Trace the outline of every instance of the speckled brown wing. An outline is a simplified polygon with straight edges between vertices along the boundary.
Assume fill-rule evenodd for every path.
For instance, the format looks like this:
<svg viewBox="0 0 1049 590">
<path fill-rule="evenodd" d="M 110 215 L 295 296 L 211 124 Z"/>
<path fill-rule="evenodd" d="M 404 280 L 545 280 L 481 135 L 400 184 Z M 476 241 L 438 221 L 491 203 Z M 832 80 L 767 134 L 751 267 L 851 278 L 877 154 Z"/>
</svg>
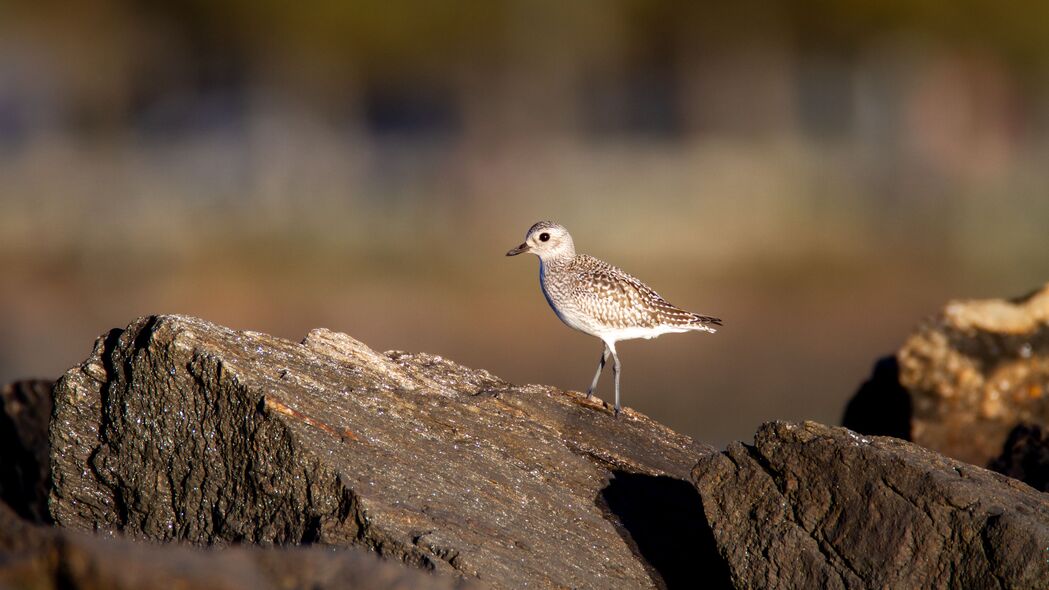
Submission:
<svg viewBox="0 0 1049 590">
<path fill-rule="evenodd" d="M 594 319 L 609 327 L 620 329 L 633 327 L 650 328 L 669 325 L 686 327 L 693 325 L 721 324 L 719 319 L 682 310 L 668 302 L 644 283 L 615 266 L 589 256 L 581 255 L 583 283 L 590 286 L 587 296 L 589 310 Z"/>
</svg>

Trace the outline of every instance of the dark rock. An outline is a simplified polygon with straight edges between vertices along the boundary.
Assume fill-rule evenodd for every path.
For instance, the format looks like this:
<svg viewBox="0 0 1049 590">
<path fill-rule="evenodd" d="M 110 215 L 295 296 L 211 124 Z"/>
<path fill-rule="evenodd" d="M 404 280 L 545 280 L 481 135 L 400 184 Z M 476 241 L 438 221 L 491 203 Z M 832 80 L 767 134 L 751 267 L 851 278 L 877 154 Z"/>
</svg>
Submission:
<svg viewBox="0 0 1049 590">
<path fill-rule="evenodd" d="M 989 468 L 993 470 L 1026 483 L 1034 488 L 1044 492 L 1049 492 L 1049 430 L 1035 425 L 1021 424 L 1014 428 L 1008 437 L 1001 455 L 989 464 Z"/>
<path fill-rule="evenodd" d="M 250 548 L 201 549 L 184 546 L 163 546 L 95 536 L 84 532 L 39 526 L 23 520 L 0 501 L 0 588 L 61 588 L 125 590 L 141 590 L 179 588 L 183 590 L 335 590 L 426 589 L 441 590 L 472 587 L 462 581 L 429 575 L 379 558 L 357 549 L 307 548 Z"/>
<path fill-rule="evenodd" d="M 666 476 L 655 476 L 619 471 L 601 494 L 609 510 L 618 515 L 628 533 L 624 538 L 633 544 L 669 588 L 693 588 L 699 585 L 705 589 L 731 588 L 727 566 L 718 554 L 715 542 L 703 511 L 703 502 L 693 485 L 686 481 Z"/>
<path fill-rule="evenodd" d="M 290 545 L 309 543 L 367 548 L 381 555 L 436 572 L 481 579 L 492 587 L 652 587 L 678 581 L 712 546 L 711 537 L 681 480 L 686 480 L 697 459 L 716 452 L 629 410 L 615 420 L 608 406 L 579 394 L 542 386 L 513 386 L 483 371 L 467 369 L 431 354 L 376 353 L 346 335 L 316 329 L 300 344 L 257 333 L 238 332 L 186 316 L 145 317 L 98 340 L 90 358 L 55 384 L 51 447 L 52 475 L 51 512 L 58 525 L 146 539 L 220 546 L 235 543 Z M 646 513 L 671 526 L 671 538 L 690 539 L 689 551 L 666 551 Z M 683 510 L 678 523 L 657 505 L 651 513 L 633 501 L 655 502 L 667 492 L 665 505 Z"/>
<path fill-rule="evenodd" d="M 957 459 L 983 466 L 999 454 L 1010 430 L 1021 423 L 1049 426 L 1049 286 L 1018 300 L 955 301 L 948 303 L 942 312 L 924 322 L 895 355 L 895 368 L 890 360 L 879 362 L 873 375 L 850 402 L 843 424 L 867 434 L 885 434 L 904 438 Z"/>
<path fill-rule="evenodd" d="M 846 428 L 863 434 L 875 436 L 891 436 L 906 440 L 911 440 L 911 426 L 912 414 L 910 394 L 899 382 L 899 365 L 894 355 L 877 360 L 871 378 L 861 385 L 860 389 L 847 405 L 842 422 Z"/>
<path fill-rule="evenodd" d="M 50 521 L 47 503 L 50 484 L 49 468 L 48 427 L 52 408 L 51 397 L 52 381 L 40 380 L 24 380 L 5 385 L 0 392 L 0 487 L 0 498 L 25 519 L 42 523 Z"/>
<path fill-rule="evenodd" d="M 758 430 L 753 447 L 734 442 L 724 453 L 703 458 L 692 473 L 720 554 L 727 560 L 734 586 L 752 588 L 1043 588 L 1049 575 L 1045 549 L 1049 546 L 1049 498 L 1022 483 L 894 438 L 860 436 L 848 430 L 813 424 L 771 423 Z"/>
<path fill-rule="evenodd" d="M 912 434 L 915 442 L 958 459 L 982 466 L 998 455 L 1009 431 L 1018 423 L 1049 424 L 1049 287 L 1029 296 L 1015 301 L 995 300 L 952 302 L 938 316 L 927 322 L 906 343 L 898 354 L 901 384 L 911 393 L 914 415 Z"/>
</svg>

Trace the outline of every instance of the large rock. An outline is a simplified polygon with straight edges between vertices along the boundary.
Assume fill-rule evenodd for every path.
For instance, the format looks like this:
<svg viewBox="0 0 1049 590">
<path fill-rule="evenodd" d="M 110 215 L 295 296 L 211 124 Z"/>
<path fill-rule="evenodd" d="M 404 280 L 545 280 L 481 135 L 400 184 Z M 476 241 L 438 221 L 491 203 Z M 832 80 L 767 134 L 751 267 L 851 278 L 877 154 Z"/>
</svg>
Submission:
<svg viewBox="0 0 1049 590">
<path fill-rule="evenodd" d="M 865 437 L 848 430 L 814 424 L 771 423 L 758 430 L 753 446 L 733 442 L 724 453 L 703 458 L 692 473 L 720 553 L 728 563 L 734 586 L 745 588 L 1043 588 L 1049 578 L 1046 550 L 1049 545 L 1049 497 L 1017 481 L 935 453 L 913 444 L 889 437 Z"/>
<path fill-rule="evenodd" d="M 1019 423 L 1049 425 L 1049 286 L 1026 297 L 1013 301 L 998 300 L 958 301 L 949 303 L 944 310 L 909 338 L 898 354 L 901 384 L 911 393 L 913 412 L 912 436 L 915 442 L 959 459 L 983 466 L 1000 453 L 1009 431 Z"/>
<path fill-rule="evenodd" d="M 48 522 L 50 518 L 48 511 L 49 477 L 48 428 L 51 412 L 51 394 L 52 382 L 44 380 L 24 380 L 5 385 L 0 391 L 0 501 L 4 501 L 21 516 L 35 522 Z"/>
<path fill-rule="evenodd" d="M 894 356 L 877 364 L 874 374 L 851 401 L 842 424 L 867 434 L 893 434 L 958 459 L 982 466 L 1000 454 L 1009 432 L 1020 423 L 1049 426 L 1049 286 L 1030 295 L 1013 301 L 999 299 L 950 302 L 941 312 L 923 323 Z"/>
<path fill-rule="evenodd" d="M 411 590 L 419 589 L 446 590 L 471 586 L 451 578 L 434 576 L 380 559 L 357 549 L 303 548 L 245 548 L 203 549 L 181 546 L 163 546 L 95 536 L 85 532 L 38 526 L 21 519 L 7 506 L 0 501 L 0 588 L 67 588 L 121 590 L 158 590 L 176 588 L 183 590 Z"/>
<path fill-rule="evenodd" d="M 606 404 L 545 386 L 515 387 L 483 371 L 470 370 L 430 354 L 377 353 L 343 334 L 316 329 L 300 344 L 258 333 L 238 332 L 186 316 L 145 317 L 98 340 L 90 357 L 56 383 L 50 436 L 52 471 L 51 511 L 57 525 L 160 541 L 185 541 L 198 545 L 315 543 L 368 548 L 381 555 L 433 571 L 480 579 L 494 587 L 648 587 L 677 584 L 702 567 L 705 579 L 723 573 L 702 515 L 702 501 L 686 480 L 696 460 L 716 452 L 629 410 L 616 420 Z"/>
</svg>

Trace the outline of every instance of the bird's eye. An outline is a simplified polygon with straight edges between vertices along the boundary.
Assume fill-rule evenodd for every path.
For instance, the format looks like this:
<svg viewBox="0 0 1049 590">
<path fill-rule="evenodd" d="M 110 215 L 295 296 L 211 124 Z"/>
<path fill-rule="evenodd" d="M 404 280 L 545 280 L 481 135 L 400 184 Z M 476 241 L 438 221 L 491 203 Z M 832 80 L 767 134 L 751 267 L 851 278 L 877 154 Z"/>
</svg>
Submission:
<svg viewBox="0 0 1049 590">
<path fill-rule="evenodd" d="M 550 239 L 550 235 L 551 234 L 543 232 L 545 233 L 540 234 L 539 239 L 540 241 L 545 242 L 549 240 Z"/>
</svg>

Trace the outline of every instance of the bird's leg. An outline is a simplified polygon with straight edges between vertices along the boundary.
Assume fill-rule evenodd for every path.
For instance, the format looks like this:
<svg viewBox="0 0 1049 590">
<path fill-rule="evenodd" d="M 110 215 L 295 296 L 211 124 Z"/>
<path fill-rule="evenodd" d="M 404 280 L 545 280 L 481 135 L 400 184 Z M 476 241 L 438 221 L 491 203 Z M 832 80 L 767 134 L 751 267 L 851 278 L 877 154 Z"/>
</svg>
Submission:
<svg viewBox="0 0 1049 590">
<path fill-rule="evenodd" d="M 621 410 L 620 399 L 620 379 L 621 367 L 619 359 L 614 347 L 612 347 L 611 352 L 613 359 L 613 369 L 615 384 L 615 406 L 614 404 L 615 416 L 617 419 Z"/>
<path fill-rule="evenodd" d="M 592 392 L 597 386 L 599 378 L 607 360 L 609 353 L 607 345 L 605 345 L 600 359 L 598 368 L 591 385 L 588 390 L 587 395 L 588 400 L 592 396 Z"/>
</svg>

